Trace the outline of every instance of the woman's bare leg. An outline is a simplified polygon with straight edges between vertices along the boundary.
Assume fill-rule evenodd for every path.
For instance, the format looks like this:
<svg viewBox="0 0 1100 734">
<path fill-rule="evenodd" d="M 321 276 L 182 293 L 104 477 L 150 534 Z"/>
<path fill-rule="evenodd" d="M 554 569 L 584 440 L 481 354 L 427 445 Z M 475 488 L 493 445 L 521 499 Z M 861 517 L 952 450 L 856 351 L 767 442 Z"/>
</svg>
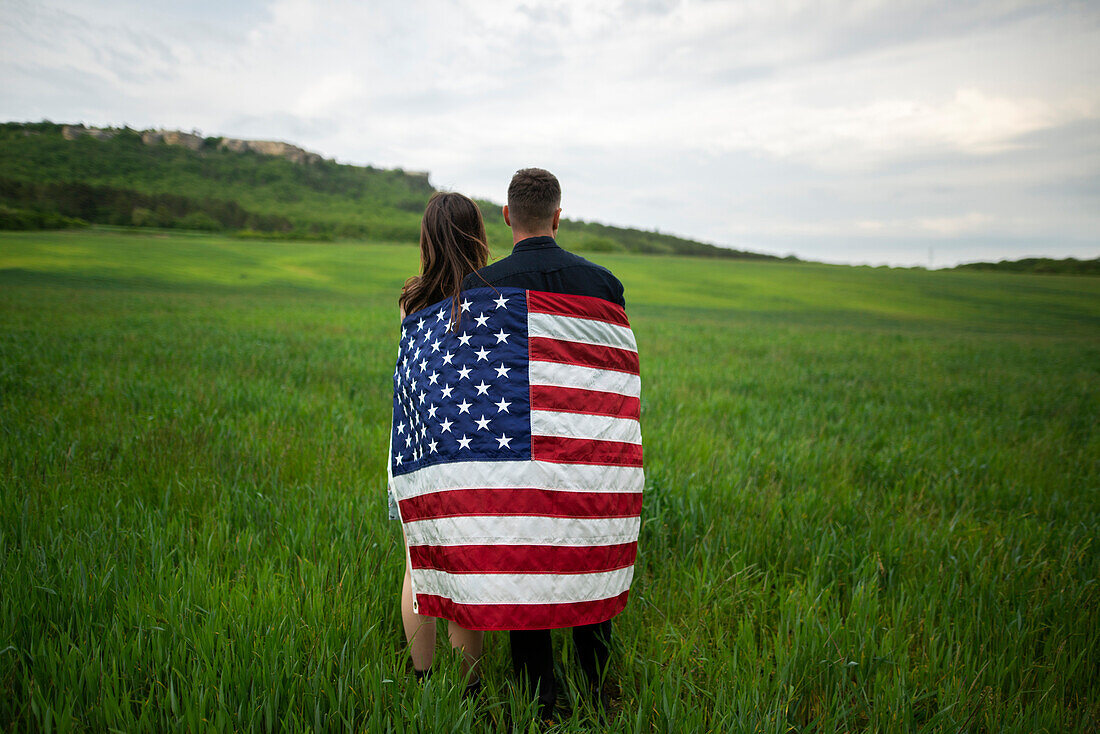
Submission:
<svg viewBox="0 0 1100 734">
<path fill-rule="evenodd" d="M 401 595 L 401 613 L 404 630 L 409 646 L 414 669 L 418 671 L 427 671 L 432 665 L 434 649 L 436 641 L 436 618 L 428 616 L 420 615 L 413 611 L 413 598 L 411 588 L 411 572 L 408 562 L 408 555 L 406 551 L 406 566 Z M 480 655 L 480 646 L 478 651 Z"/>
<path fill-rule="evenodd" d="M 436 639 L 436 618 L 417 614 L 413 610 L 413 597 L 411 589 L 411 572 L 406 544 L 406 569 L 402 587 L 401 604 L 402 620 L 415 671 L 425 671 L 431 667 Z M 484 632 L 465 629 L 453 621 L 449 621 L 448 632 L 452 647 L 462 653 L 462 671 L 465 677 L 474 679 L 478 678 L 477 667 L 482 653 Z"/>
<path fill-rule="evenodd" d="M 474 680 L 478 679 L 478 666 L 482 653 L 483 647 L 484 631 L 467 630 L 453 621 L 448 622 L 448 634 L 452 648 L 459 651 L 462 655 L 462 671 L 465 678 Z"/>
</svg>

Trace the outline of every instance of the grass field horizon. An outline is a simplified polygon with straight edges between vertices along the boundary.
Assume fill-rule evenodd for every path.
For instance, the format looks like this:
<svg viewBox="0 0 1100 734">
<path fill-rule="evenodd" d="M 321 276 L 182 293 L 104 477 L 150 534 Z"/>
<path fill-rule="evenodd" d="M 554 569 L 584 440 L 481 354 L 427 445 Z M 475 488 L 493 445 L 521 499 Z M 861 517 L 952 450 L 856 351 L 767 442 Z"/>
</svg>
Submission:
<svg viewBox="0 0 1100 734">
<path fill-rule="evenodd" d="M 646 483 L 638 567 L 627 611 L 617 619 L 614 673 L 623 690 L 608 723 L 614 731 L 1091 731 L 1100 726 L 1100 593 L 1100 501 L 1100 279 L 971 271 L 929 271 L 601 253 L 589 255 L 621 278 L 641 357 Z M 402 559 L 399 529 L 385 519 L 384 464 L 400 285 L 417 267 L 417 248 L 405 243 L 304 243 L 96 230 L 0 234 L 0 722 L 4 730 L 169 730 L 528 731 L 523 706 L 512 689 L 505 637 L 488 635 L 483 698 L 477 706 L 461 702 L 455 663 L 438 648 L 441 670 L 424 689 L 409 680 L 397 606 Z M 601 730 L 590 710 L 578 701 L 561 731 Z M 559 636 L 563 672 L 572 676 L 567 637 Z"/>
</svg>

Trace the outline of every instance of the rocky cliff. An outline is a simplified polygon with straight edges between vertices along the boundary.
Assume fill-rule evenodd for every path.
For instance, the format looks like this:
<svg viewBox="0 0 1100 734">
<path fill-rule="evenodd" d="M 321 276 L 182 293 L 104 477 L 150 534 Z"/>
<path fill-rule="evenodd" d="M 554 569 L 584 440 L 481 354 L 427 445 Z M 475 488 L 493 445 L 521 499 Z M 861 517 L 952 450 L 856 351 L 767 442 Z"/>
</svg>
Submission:
<svg viewBox="0 0 1100 734">
<path fill-rule="evenodd" d="M 234 139 L 222 137 L 208 138 L 195 134 L 169 130 L 146 130 L 141 132 L 142 141 L 148 145 L 164 144 L 181 146 L 194 151 L 201 151 L 212 147 L 238 152 L 252 152 L 263 155 L 281 157 L 301 165 L 312 164 L 324 160 L 321 155 L 284 142 Z M 103 129 L 79 125 L 63 125 L 61 134 L 67 139 L 72 140 L 85 136 L 101 140 L 113 138 L 119 133 L 120 129 L 110 128 Z"/>
</svg>

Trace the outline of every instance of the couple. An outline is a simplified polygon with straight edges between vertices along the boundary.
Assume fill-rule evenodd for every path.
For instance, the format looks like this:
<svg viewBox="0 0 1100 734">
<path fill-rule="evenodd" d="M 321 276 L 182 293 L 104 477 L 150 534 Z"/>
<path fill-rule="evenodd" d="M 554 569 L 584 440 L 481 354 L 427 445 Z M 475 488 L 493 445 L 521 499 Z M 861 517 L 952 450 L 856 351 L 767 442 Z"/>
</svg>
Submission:
<svg viewBox="0 0 1100 734">
<path fill-rule="evenodd" d="M 401 520 L 407 557 L 401 597 L 402 620 L 417 678 L 431 673 L 437 618 L 448 618 L 451 647 L 461 651 L 470 695 L 480 689 L 479 662 L 486 630 L 509 630 L 514 675 L 538 700 L 541 716 L 552 718 L 557 694 L 550 629 L 572 627 L 574 644 L 590 695 L 602 706 L 601 682 L 608 665 L 612 618 L 624 608 L 633 573 L 643 488 L 637 348 L 625 314 L 622 283 L 606 269 L 561 249 L 555 241 L 561 211 L 559 182 L 549 171 L 530 167 L 514 174 L 503 214 L 515 240 L 512 255 L 490 265 L 483 216 L 474 201 L 455 193 L 436 193 L 428 203 L 421 226 L 421 272 L 406 282 L 399 299 L 403 326 L 396 370 L 389 472 L 390 517 Z"/>
</svg>

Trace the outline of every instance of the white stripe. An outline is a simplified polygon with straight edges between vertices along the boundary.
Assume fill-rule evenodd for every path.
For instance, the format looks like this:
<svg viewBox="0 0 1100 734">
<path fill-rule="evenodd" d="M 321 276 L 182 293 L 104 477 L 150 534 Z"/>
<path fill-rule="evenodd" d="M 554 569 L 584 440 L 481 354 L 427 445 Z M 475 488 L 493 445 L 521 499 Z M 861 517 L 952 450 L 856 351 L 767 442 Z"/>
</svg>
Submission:
<svg viewBox="0 0 1100 734">
<path fill-rule="evenodd" d="M 393 477 L 393 491 L 398 500 L 445 490 L 479 488 L 528 488 L 586 492 L 642 492 L 644 485 L 643 468 L 578 464 L 563 464 L 548 462 L 521 460 L 517 461 L 482 461 L 454 462 L 429 466 L 410 473 Z"/>
<path fill-rule="evenodd" d="M 534 337 L 544 337 L 618 348 L 637 352 L 637 345 L 632 332 L 629 328 L 601 321 L 543 313 L 529 313 L 528 318 L 529 336 Z"/>
<path fill-rule="evenodd" d="M 416 593 L 437 595 L 461 604 L 541 604 L 595 601 L 614 597 L 629 589 L 633 574 L 633 566 L 611 571 L 587 574 L 453 574 L 430 569 L 417 569 L 413 571 Z"/>
<path fill-rule="evenodd" d="M 404 528 L 409 545 L 453 546 L 458 545 L 531 545 L 584 546 L 609 545 L 637 542 L 641 517 L 611 518 L 565 518 L 534 516 L 499 516 L 493 515 L 432 518 L 405 523 Z"/>
<path fill-rule="evenodd" d="M 533 385 L 548 385 L 616 393 L 634 397 L 640 397 L 640 379 L 638 375 L 618 371 L 532 360 L 529 364 L 529 382 Z"/>
<path fill-rule="evenodd" d="M 641 444 L 640 424 L 637 420 L 587 414 L 580 414 L 541 410 L 531 410 L 531 431 L 534 436 L 555 436 L 571 438 L 611 441 L 635 444 Z"/>
</svg>

